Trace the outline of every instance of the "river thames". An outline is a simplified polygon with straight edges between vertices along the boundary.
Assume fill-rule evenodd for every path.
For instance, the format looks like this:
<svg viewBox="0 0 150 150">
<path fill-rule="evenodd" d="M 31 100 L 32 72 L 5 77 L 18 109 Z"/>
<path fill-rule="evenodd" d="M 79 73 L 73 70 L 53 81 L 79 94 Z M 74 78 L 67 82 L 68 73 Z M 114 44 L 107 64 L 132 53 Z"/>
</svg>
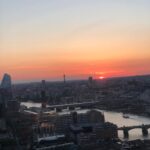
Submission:
<svg viewBox="0 0 150 150">
<path fill-rule="evenodd" d="M 150 118 L 146 117 L 140 116 L 130 114 L 126 114 L 130 117 L 128 118 L 124 118 L 122 113 L 110 111 L 103 110 L 99 110 L 103 113 L 104 113 L 106 123 L 107 122 L 111 122 L 117 125 L 118 127 L 127 126 L 139 125 L 146 124 L 150 124 Z M 129 136 L 128 140 L 143 139 L 150 139 L 150 129 L 148 130 L 149 134 L 148 136 L 144 137 L 143 138 L 142 131 L 141 129 L 134 129 L 129 131 Z M 40 103 L 26 102 L 22 102 L 21 105 L 24 105 L 28 107 L 41 107 L 41 104 Z M 118 131 L 118 135 L 120 139 L 124 140 L 124 138 L 123 131 Z M 80 111 L 87 111 L 85 110 L 77 110 Z M 126 138 L 125 140 L 127 140 Z"/>
</svg>

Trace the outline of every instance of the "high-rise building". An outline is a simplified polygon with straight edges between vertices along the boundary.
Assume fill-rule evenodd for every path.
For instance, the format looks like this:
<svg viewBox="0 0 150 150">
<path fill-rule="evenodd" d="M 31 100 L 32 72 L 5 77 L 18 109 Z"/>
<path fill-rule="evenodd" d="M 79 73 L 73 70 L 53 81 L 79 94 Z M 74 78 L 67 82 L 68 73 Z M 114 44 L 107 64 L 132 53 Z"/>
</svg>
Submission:
<svg viewBox="0 0 150 150">
<path fill-rule="evenodd" d="M 11 76 L 9 74 L 5 73 L 2 80 L 1 87 L 1 88 L 6 89 L 11 89 Z"/>
<path fill-rule="evenodd" d="M 43 109 L 46 108 L 46 102 L 47 104 L 46 95 L 46 81 L 44 80 L 42 80 L 41 87 L 41 95 L 42 103 L 42 107 Z"/>
<path fill-rule="evenodd" d="M 88 79 L 88 86 L 91 87 L 93 86 L 93 77 L 91 75 Z"/>
<path fill-rule="evenodd" d="M 66 82 L 66 75 L 64 73 L 63 77 L 64 81 L 64 85 Z"/>
<path fill-rule="evenodd" d="M 44 80 L 42 80 L 41 86 L 42 90 L 45 90 L 46 88 L 46 81 Z"/>
<path fill-rule="evenodd" d="M 7 105 L 9 100 L 12 100 L 12 95 L 11 80 L 11 76 L 7 74 L 4 74 L 0 88 L 0 117 L 4 117 L 6 113 L 6 111 Z"/>
<path fill-rule="evenodd" d="M 6 106 L 8 101 L 11 100 L 12 100 L 12 91 L 11 76 L 8 74 L 4 74 L 0 88 L 0 93 L 1 97 L 0 95 L 2 103 Z"/>
</svg>

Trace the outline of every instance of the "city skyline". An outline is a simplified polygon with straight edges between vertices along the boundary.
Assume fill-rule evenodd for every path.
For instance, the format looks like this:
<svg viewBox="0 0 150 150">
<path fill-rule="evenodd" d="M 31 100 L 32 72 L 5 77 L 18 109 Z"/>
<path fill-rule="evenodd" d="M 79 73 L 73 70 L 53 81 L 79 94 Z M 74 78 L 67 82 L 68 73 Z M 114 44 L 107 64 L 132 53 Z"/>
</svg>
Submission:
<svg viewBox="0 0 150 150">
<path fill-rule="evenodd" d="M 105 77 L 139 75 L 150 74 L 149 66 L 150 62 L 150 12 L 149 8 L 150 4 L 149 0 L 128 0 L 124 1 L 114 0 L 103 1 L 95 0 L 94 1 L 88 0 L 79 1 L 55 0 L 47 1 L 33 0 L 29 1 L 9 0 L 0 0 L 1 9 L 0 20 L 1 20 L 0 29 L 1 34 L 0 39 L 0 76 L 2 77 L 5 72 L 8 72 L 12 76 L 14 81 L 28 81 L 45 79 L 48 80 L 61 80 L 64 73 L 71 79 L 79 79 L 86 78 L 89 76 L 93 76 L 94 78 Z"/>
</svg>

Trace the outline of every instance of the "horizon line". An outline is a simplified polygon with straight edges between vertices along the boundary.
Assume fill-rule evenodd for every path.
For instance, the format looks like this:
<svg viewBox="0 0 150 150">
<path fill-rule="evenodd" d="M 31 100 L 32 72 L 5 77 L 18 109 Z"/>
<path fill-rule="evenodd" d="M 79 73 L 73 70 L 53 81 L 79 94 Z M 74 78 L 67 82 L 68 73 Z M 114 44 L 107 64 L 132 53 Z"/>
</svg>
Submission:
<svg viewBox="0 0 150 150">
<path fill-rule="evenodd" d="M 39 79 L 35 80 L 31 79 L 32 80 L 13 80 L 12 85 L 21 84 L 37 83 L 41 82 L 42 80 L 46 80 L 44 79 Z M 128 75 L 118 76 L 106 77 L 105 76 L 103 80 L 109 79 L 122 78 L 135 77 L 150 76 L 150 74 L 136 74 L 134 75 Z M 77 81 L 84 80 L 82 81 L 88 80 L 89 75 L 88 77 L 87 75 L 87 78 L 69 78 L 65 81 L 70 81 L 68 82 L 73 81 Z M 51 80 L 53 79 L 47 79 L 46 82 L 63 82 L 63 77 L 61 81 L 61 79 L 57 79 Z M 98 78 L 94 78 L 93 76 L 93 80 L 102 80 Z M 0 84 L 1 82 L 3 80 L 0 80 Z"/>
</svg>

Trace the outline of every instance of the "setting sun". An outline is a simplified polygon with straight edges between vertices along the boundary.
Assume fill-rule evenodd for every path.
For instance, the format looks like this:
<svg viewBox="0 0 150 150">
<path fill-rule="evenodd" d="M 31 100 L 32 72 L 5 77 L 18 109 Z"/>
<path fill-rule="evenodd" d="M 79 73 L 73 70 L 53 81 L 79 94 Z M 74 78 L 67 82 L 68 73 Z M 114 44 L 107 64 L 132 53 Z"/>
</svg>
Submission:
<svg viewBox="0 0 150 150">
<path fill-rule="evenodd" d="M 103 80 L 105 78 L 102 76 L 100 76 L 99 79 Z"/>
</svg>

